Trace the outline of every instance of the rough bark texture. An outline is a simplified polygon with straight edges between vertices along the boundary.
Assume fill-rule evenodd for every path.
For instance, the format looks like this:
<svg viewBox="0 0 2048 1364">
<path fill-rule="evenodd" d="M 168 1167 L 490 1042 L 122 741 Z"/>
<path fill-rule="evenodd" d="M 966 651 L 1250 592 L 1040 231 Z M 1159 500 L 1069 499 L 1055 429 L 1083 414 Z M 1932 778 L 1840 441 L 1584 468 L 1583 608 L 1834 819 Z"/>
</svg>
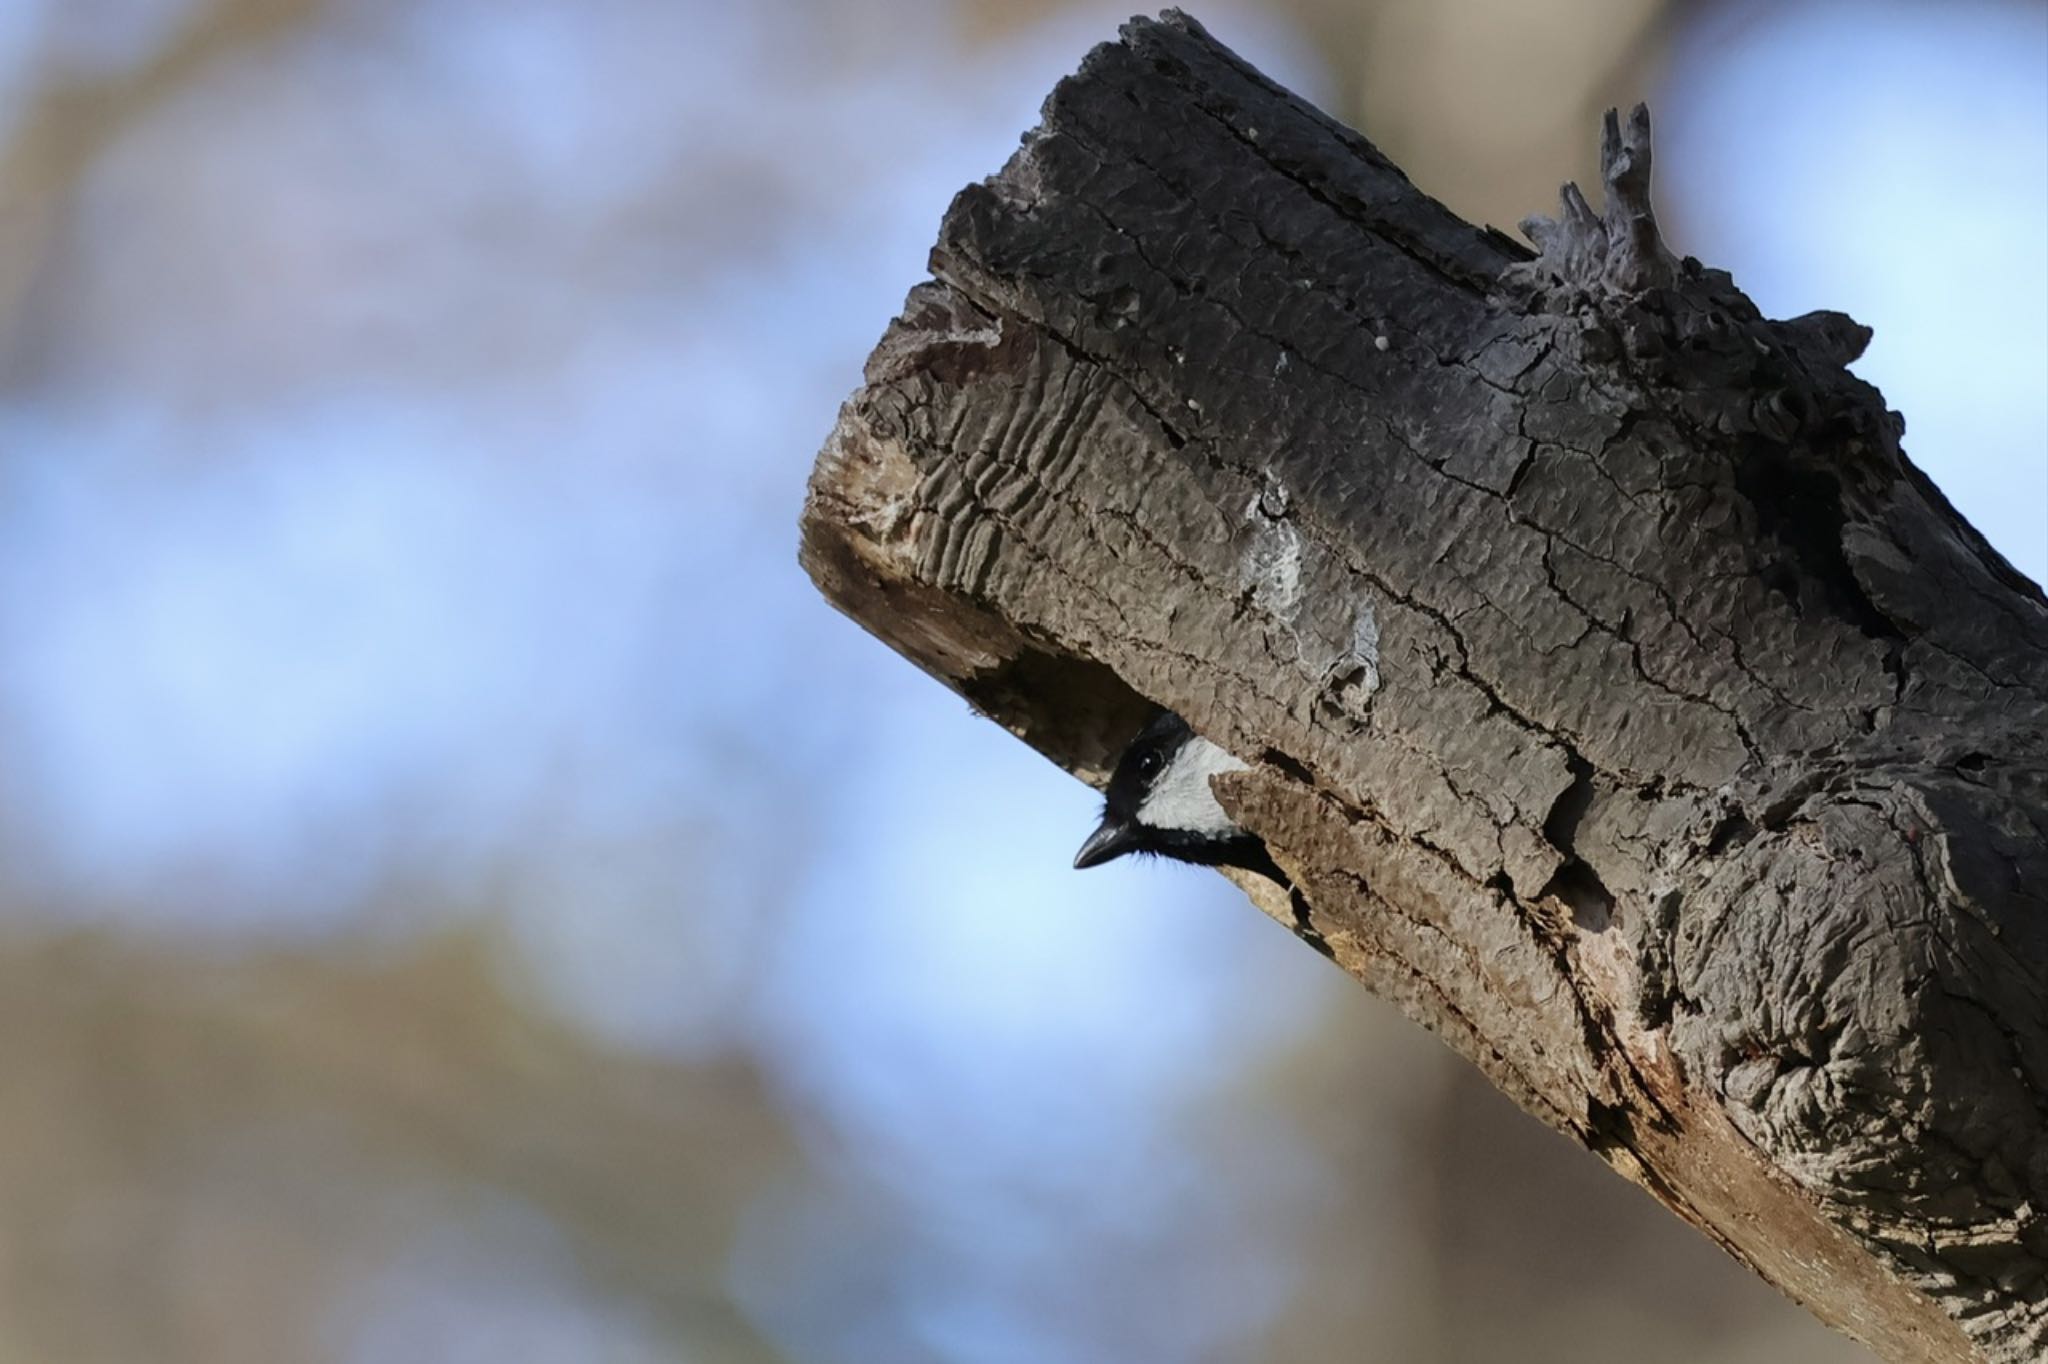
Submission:
<svg viewBox="0 0 2048 1364">
<path fill-rule="evenodd" d="M 1096 782 L 1151 699 L 1255 764 L 1217 788 L 1308 893 L 1309 921 L 1348 971 L 1442 1036 L 1531 1112 L 1575 1137 L 1820 1316 L 1896 1360 L 2042 1358 L 2048 1336 L 2048 606 L 1900 453 L 1901 420 L 1845 368 L 1869 334 L 1838 313 L 1767 321 L 1725 274 L 1667 253 L 1650 210 L 1648 118 L 1607 127 L 1604 214 L 1568 186 L 1560 220 L 1526 225 L 1541 254 L 1456 219 L 1357 136 L 1262 77 L 1171 11 L 1091 53 L 1003 172 L 957 196 L 931 259 L 818 460 L 805 513 L 803 562 L 834 603 L 1055 761 Z"/>
</svg>

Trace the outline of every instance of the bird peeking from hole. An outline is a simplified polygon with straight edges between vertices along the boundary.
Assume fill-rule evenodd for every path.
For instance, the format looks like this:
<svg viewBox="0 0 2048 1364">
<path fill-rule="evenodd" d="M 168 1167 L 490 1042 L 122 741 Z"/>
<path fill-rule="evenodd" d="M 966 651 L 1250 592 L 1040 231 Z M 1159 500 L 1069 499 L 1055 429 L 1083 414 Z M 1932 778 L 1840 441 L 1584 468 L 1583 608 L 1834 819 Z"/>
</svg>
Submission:
<svg viewBox="0 0 2048 1364">
<path fill-rule="evenodd" d="M 1248 765 L 1198 734 L 1177 713 L 1161 710 L 1136 736 L 1121 755 L 1106 790 L 1103 817 L 1075 856 L 1074 867 L 1084 870 L 1133 852 L 1163 856 L 1198 865 L 1238 867 L 1264 876 L 1286 890 L 1295 932 L 1316 951 L 1334 960 L 1335 952 L 1315 923 L 1308 900 L 1271 858 L 1263 841 L 1231 820 L 1209 786 L 1211 776 L 1247 769 Z"/>
<path fill-rule="evenodd" d="M 1130 853 L 1153 854 L 1199 865 L 1236 867 L 1256 872 L 1291 890 L 1291 883 L 1269 854 L 1263 841 L 1234 823 L 1211 790 L 1210 777 L 1220 773 L 1245 770 L 1248 765 L 1195 732 L 1178 713 L 1162 710 L 1141 730 L 1120 756 L 1106 790 L 1104 814 L 1075 857 L 1076 869 L 1093 867 Z"/>
</svg>

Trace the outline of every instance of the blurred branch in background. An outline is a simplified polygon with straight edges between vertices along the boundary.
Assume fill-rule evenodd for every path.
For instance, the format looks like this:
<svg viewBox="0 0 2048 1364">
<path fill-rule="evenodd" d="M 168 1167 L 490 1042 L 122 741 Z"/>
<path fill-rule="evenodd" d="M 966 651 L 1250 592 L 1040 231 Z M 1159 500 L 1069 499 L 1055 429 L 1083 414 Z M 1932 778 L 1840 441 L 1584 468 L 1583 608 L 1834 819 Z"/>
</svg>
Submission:
<svg viewBox="0 0 2048 1364">
<path fill-rule="evenodd" d="M 1349 55 L 1338 66 L 1348 118 L 1398 164 L 1428 167 L 1430 193 L 1469 219 L 1508 228 L 1553 196 L 1560 177 L 1593 183 L 1597 172 L 1585 133 L 1605 107 L 1625 107 L 1651 86 L 1661 51 L 1669 0 L 1616 0 L 1562 17 L 1556 7 L 1497 0 L 1452 4 L 1399 0 L 1352 6 L 1339 0 L 1295 0 L 1310 31 L 1332 34 L 1324 50 Z"/>
<path fill-rule="evenodd" d="M 1561 179 L 1593 180 L 1596 168 L 1584 132 L 1607 106 L 1625 106 L 1642 96 L 1657 71 L 1673 13 L 1687 7 L 1672 0 L 1615 0 L 1593 5 L 1533 5 L 1510 0 L 1273 0 L 1268 12 L 1297 26 L 1302 46 L 1319 61 L 1317 103 L 1362 129 L 1399 165 L 1428 168 L 1430 193 L 1469 219 L 1508 227 L 1552 198 Z M 1043 20 L 1045 12 L 1074 9 L 1102 12 L 1101 7 L 1062 3 L 1016 4 L 1000 0 L 960 0 L 965 32 L 972 41 L 998 45 Z"/>
<path fill-rule="evenodd" d="M 185 11 L 164 41 L 143 53 L 137 61 L 107 70 L 72 70 L 28 82 L 27 106 L 16 111 L 0 152 L 0 310 L 0 374 L 32 309 L 22 295 L 38 274 L 43 254 L 65 231 L 77 182 L 108 146 L 227 59 L 251 51 L 289 31 L 312 24 L 323 8 L 323 0 L 204 0 L 172 11 Z M 96 13 L 97 6 L 83 6 L 66 18 L 53 7 L 44 12 L 52 27 L 132 24 L 142 16 Z"/>
</svg>

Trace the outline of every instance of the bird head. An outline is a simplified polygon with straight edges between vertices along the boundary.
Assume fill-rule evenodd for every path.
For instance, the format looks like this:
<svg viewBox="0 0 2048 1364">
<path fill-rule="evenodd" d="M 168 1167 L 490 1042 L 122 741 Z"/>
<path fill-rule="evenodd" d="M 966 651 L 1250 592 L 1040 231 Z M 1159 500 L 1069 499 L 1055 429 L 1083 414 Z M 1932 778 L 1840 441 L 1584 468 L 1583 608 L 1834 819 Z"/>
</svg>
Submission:
<svg viewBox="0 0 2048 1364">
<path fill-rule="evenodd" d="M 1103 818 L 1075 855 L 1075 868 L 1093 867 L 1129 853 L 1150 853 L 1197 864 L 1239 866 L 1284 881 L 1259 839 L 1239 826 L 1226 813 L 1210 787 L 1210 778 L 1219 773 L 1244 770 L 1248 765 L 1198 734 L 1175 712 L 1161 711 L 1139 732 L 1120 757 L 1107 788 Z"/>
</svg>

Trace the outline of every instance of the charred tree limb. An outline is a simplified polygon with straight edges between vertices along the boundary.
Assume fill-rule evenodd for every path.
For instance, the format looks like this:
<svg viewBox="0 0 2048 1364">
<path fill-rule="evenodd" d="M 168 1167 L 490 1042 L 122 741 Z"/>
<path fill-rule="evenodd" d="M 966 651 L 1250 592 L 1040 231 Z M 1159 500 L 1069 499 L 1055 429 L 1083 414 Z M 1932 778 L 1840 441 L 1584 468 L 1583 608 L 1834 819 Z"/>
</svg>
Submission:
<svg viewBox="0 0 2048 1364">
<path fill-rule="evenodd" d="M 1308 922 L 1344 968 L 1438 1033 L 1530 1111 L 1580 1141 L 1817 1314 L 1895 1360 L 2042 1358 L 2048 1332 L 2048 606 L 1901 454 L 1899 418 L 1845 368 L 1869 333 L 1838 313 L 1767 321 L 1726 275 L 1667 251 L 1650 208 L 1648 117 L 1607 126 L 1601 211 L 1567 186 L 1561 218 L 1526 225 L 1541 253 L 1456 219 L 1371 147 L 1169 12 L 1091 53 L 1002 172 L 954 200 L 930 262 L 818 460 L 805 513 L 803 562 L 836 605 L 1059 764 L 1094 782 L 1155 701 L 1254 764 L 1215 785 L 1307 894 Z"/>
</svg>

